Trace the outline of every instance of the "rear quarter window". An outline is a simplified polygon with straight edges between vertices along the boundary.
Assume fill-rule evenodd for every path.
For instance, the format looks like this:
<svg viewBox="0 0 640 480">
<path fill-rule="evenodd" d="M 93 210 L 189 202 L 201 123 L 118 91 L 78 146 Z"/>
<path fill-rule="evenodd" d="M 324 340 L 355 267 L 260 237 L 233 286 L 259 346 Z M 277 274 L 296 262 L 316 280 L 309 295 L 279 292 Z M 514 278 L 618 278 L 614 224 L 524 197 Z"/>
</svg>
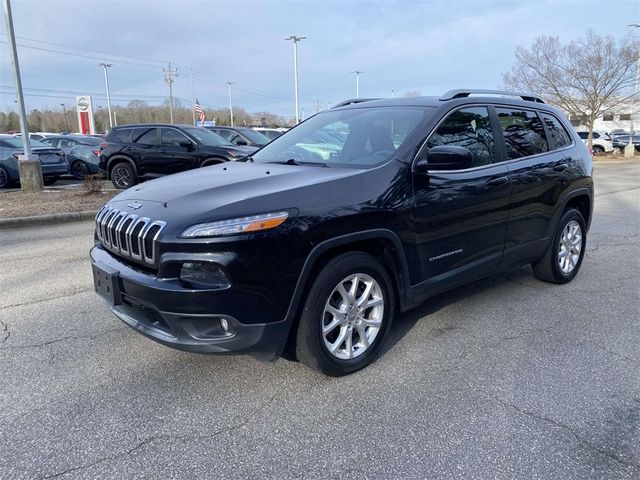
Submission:
<svg viewBox="0 0 640 480">
<path fill-rule="evenodd" d="M 133 129 L 129 128 L 124 129 L 115 129 L 110 132 L 105 141 L 111 142 L 118 143 L 132 143 L 132 135 Z"/>
<path fill-rule="evenodd" d="M 545 124 L 550 137 L 549 139 L 550 147 L 556 149 L 563 148 L 572 144 L 571 136 L 570 135 L 559 120 L 553 115 L 541 112 L 540 115 Z"/>
</svg>

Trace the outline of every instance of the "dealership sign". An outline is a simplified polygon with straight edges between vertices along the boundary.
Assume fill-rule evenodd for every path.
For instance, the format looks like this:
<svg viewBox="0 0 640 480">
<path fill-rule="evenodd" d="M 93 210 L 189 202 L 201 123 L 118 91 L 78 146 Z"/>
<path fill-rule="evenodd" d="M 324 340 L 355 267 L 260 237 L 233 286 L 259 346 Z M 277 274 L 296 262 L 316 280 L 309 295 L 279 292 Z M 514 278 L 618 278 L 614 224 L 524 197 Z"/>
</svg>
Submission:
<svg viewBox="0 0 640 480">
<path fill-rule="evenodd" d="M 78 117 L 78 123 L 80 134 L 95 134 L 95 126 L 93 112 L 92 101 L 91 96 L 86 95 L 76 97 L 76 109 Z"/>
</svg>

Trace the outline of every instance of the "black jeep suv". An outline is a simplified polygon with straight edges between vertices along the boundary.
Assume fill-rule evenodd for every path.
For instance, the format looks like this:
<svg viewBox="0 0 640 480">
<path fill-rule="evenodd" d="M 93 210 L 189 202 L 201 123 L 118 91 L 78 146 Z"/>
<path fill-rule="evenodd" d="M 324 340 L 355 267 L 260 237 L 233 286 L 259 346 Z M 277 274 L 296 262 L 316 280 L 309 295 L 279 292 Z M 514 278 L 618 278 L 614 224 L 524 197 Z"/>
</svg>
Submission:
<svg viewBox="0 0 640 480">
<path fill-rule="evenodd" d="M 136 184 L 139 179 L 156 177 L 210 165 L 239 159 L 255 151 L 256 147 L 238 146 L 233 144 L 212 132 L 200 127 L 185 125 L 157 124 L 142 124 L 113 127 L 101 145 L 101 151 L 99 167 L 118 189 L 126 189 Z"/>
<path fill-rule="evenodd" d="M 247 353 L 270 360 L 285 354 L 330 375 L 343 375 L 362 368 L 374 359 L 395 315 L 445 290 L 515 266 L 532 263 L 534 274 L 543 281 L 566 284 L 577 274 L 583 260 L 593 204 L 592 157 L 563 114 L 534 96 L 503 92 L 458 90 L 436 97 L 349 101 L 313 116 L 241 162 L 226 163 L 149 182 L 125 191 L 106 204 L 96 216 L 96 244 L 91 253 L 96 290 L 120 319 L 139 332 L 165 345 L 194 352 Z"/>
</svg>

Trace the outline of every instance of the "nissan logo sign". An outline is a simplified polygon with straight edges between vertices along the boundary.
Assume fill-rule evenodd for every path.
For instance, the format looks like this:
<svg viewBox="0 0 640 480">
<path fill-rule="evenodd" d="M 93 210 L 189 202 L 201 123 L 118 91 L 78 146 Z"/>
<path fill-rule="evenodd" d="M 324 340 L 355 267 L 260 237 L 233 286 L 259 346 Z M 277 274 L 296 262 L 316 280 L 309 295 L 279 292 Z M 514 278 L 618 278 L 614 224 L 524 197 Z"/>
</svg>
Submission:
<svg viewBox="0 0 640 480">
<path fill-rule="evenodd" d="M 77 106 L 79 110 L 83 111 L 87 111 L 89 107 L 89 101 L 85 98 L 80 98 L 77 103 Z"/>
</svg>

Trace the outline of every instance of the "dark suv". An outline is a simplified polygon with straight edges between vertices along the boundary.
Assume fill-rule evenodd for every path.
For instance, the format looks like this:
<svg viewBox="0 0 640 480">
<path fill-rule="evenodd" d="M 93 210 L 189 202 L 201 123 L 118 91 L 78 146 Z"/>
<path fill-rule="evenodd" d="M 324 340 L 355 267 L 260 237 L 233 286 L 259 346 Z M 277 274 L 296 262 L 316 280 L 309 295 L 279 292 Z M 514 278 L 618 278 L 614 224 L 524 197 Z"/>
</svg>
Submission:
<svg viewBox="0 0 640 480">
<path fill-rule="evenodd" d="M 150 178 L 239 159 L 255 151 L 256 147 L 237 146 L 204 128 L 185 125 L 157 124 L 115 126 L 109 133 L 101 145 L 100 168 L 118 189 L 126 189 L 136 184 L 139 179 Z"/>
<path fill-rule="evenodd" d="M 293 357 L 329 375 L 343 375 L 359 369 L 373 361 L 396 315 L 447 289 L 520 265 L 532 264 L 535 276 L 546 282 L 569 283 L 581 268 L 593 204 L 592 160 L 584 145 L 562 113 L 534 96 L 502 92 L 457 90 L 438 97 L 389 99 L 347 102 L 313 116 L 241 162 L 230 163 L 149 182 L 119 194 L 100 210 L 96 218 L 96 244 L 91 253 L 96 290 L 120 319 L 139 332 L 163 344 L 188 351 L 215 353 L 250 353 L 260 358 Z"/>
</svg>

